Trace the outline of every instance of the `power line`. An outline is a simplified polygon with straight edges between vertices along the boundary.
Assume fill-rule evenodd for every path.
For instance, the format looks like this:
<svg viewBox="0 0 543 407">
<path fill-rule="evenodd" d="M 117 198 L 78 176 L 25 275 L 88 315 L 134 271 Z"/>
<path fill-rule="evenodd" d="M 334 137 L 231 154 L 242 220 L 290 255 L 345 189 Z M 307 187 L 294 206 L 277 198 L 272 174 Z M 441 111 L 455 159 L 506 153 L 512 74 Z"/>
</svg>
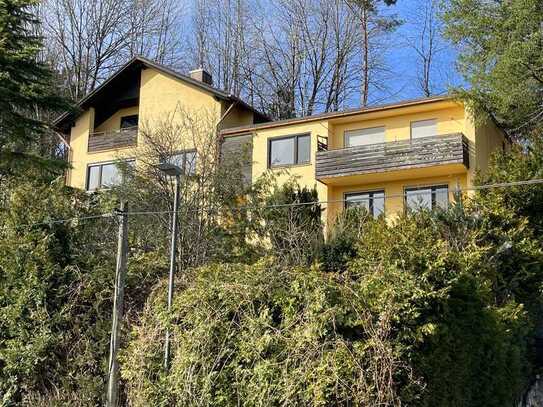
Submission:
<svg viewBox="0 0 543 407">
<path fill-rule="evenodd" d="M 17 225 L 16 227 L 27 227 L 44 226 L 48 226 L 54 224 L 59 224 L 71 222 L 81 221 L 100 218 L 109 218 L 113 217 L 116 213 L 104 213 L 100 214 L 81 217 L 75 217 L 62 219 L 58 219 L 47 221 L 37 222 L 37 223 Z"/>
<path fill-rule="evenodd" d="M 345 199 L 339 199 L 335 200 L 300 202 L 280 204 L 274 204 L 262 206 L 244 206 L 225 208 L 215 208 L 218 210 L 222 210 L 243 211 L 248 210 L 271 209 L 291 207 L 304 206 L 323 205 L 349 202 Z M 464 188 L 456 188 L 448 192 L 459 193 L 496 188 L 502 188 L 527 185 L 543 184 L 543 179 L 535 179 L 531 180 L 502 183 L 489 184 Z M 129 215 L 171 214 L 174 211 L 166 210 L 161 211 L 142 211 L 129 213 Z M 408 196 L 406 192 L 396 194 L 385 194 L 382 199 L 401 198 Z M 423 191 L 411 191 L 409 196 L 417 196 L 427 194 Z M 352 200 L 355 202 L 362 202 L 373 198 L 360 198 L 362 199 Z M 420 188 L 431 187 L 428 185 L 423 186 L 414 186 L 414 188 Z M 202 208 L 196 208 L 191 211 L 196 212 Z"/>
<path fill-rule="evenodd" d="M 299 202 L 280 204 L 273 204 L 261 206 L 256 205 L 250 206 L 250 205 L 234 207 L 204 208 L 201 207 L 192 209 L 188 212 L 196 212 L 203 209 L 208 212 L 233 211 L 240 211 L 263 210 L 305 206 L 324 205 L 349 202 L 345 199 L 334 200 Z M 521 186 L 527 186 L 543 184 L 543 178 L 529 180 L 508 182 L 481 185 L 464 188 L 456 188 L 448 192 L 457 193 L 463 193 L 472 191 Z M 41 222 L 29 224 L 17 225 L 18 228 L 28 227 L 43 226 L 101 218 L 111 218 L 115 216 L 115 212 L 79 217 L 75 217 Z M 157 215 L 171 214 L 175 212 L 171 210 L 163 210 L 159 211 L 138 211 L 128 212 L 128 216 Z M 377 198 L 385 200 L 393 198 L 403 198 L 407 196 L 406 192 L 396 194 L 385 194 L 383 198 Z M 408 196 L 414 196 L 423 195 L 427 193 L 423 191 L 411 191 Z M 361 202 L 368 201 L 373 198 L 363 198 L 355 200 L 351 200 L 351 202 Z M 428 186 L 417 186 L 423 188 Z"/>
</svg>

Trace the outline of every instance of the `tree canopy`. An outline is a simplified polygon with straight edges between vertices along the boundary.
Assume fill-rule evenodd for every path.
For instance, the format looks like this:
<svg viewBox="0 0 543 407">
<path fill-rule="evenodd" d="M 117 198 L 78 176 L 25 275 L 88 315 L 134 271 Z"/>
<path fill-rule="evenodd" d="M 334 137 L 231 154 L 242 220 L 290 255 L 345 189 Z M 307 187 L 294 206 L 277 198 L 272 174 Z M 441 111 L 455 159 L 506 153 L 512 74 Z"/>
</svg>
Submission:
<svg viewBox="0 0 543 407">
<path fill-rule="evenodd" d="M 62 167 L 63 163 L 49 160 L 36 154 L 38 143 L 42 134 L 48 129 L 42 117 L 42 111 L 59 111 L 68 107 L 66 101 L 59 96 L 54 84 L 53 75 L 47 65 L 39 61 L 42 44 L 40 37 L 35 34 L 38 22 L 31 9 L 39 4 L 37 0 L 1 0 L 0 5 L 0 176 L 22 170 L 30 167 L 49 168 Z"/>
<path fill-rule="evenodd" d="M 543 128 L 543 3 L 539 0 L 488 1 L 484 0 L 452 0 L 447 3 L 445 12 L 446 34 L 460 49 L 458 67 L 470 87 L 466 90 L 459 90 L 460 95 L 467 97 L 478 111 L 494 115 L 498 122 L 520 139 L 528 139 L 534 130 Z"/>
</svg>

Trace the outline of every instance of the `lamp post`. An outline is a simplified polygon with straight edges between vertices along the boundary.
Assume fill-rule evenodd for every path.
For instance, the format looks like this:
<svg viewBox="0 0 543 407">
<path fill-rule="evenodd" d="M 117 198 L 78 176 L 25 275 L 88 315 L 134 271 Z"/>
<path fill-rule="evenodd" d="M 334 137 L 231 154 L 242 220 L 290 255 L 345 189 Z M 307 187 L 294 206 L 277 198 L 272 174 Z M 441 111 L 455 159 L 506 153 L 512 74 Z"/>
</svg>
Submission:
<svg viewBox="0 0 543 407">
<path fill-rule="evenodd" d="M 178 166 L 170 163 L 161 163 L 156 167 L 166 175 L 175 177 L 174 205 L 173 209 L 172 220 L 170 260 L 170 264 L 168 286 L 168 295 L 167 304 L 168 314 L 170 314 L 173 300 L 174 280 L 174 276 L 176 260 L 177 244 L 177 225 L 179 201 L 180 177 L 182 173 L 182 169 Z M 170 332 L 169 327 L 167 327 L 165 337 L 164 362 L 164 368 L 167 372 L 169 368 L 170 350 Z"/>
</svg>

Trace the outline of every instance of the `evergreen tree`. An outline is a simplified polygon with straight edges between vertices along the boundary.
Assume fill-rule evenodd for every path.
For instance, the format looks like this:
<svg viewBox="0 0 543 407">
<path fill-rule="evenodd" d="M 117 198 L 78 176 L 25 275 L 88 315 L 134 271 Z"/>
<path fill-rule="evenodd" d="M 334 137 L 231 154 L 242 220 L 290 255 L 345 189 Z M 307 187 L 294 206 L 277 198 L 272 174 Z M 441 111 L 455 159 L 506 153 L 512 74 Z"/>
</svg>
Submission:
<svg viewBox="0 0 543 407">
<path fill-rule="evenodd" d="M 530 135 L 540 134 L 543 127 L 543 3 L 539 0 L 488 1 L 484 0 L 450 0 L 445 13 L 446 35 L 460 48 L 459 69 L 470 86 L 469 90 L 460 92 L 461 96 L 467 97 L 477 110 L 493 114 L 501 125 L 520 138 L 526 140 Z"/>
<path fill-rule="evenodd" d="M 42 45 L 40 37 L 34 34 L 38 22 L 31 12 L 33 6 L 39 3 L 35 0 L 0 0 L 0 178 L 6 175 L 20 173 L 30 168 L 46 169 L 50 170 L 60 167 L 60 162 L 39 156 L 35 152 L 40 138 L 47 130 L 48 126 L 41 118 L 43 111 L 63 111 L 68 105 L 55 91 L 52 73 L 44 63 L 39 62 L 38 57 Z"/>
</svg>

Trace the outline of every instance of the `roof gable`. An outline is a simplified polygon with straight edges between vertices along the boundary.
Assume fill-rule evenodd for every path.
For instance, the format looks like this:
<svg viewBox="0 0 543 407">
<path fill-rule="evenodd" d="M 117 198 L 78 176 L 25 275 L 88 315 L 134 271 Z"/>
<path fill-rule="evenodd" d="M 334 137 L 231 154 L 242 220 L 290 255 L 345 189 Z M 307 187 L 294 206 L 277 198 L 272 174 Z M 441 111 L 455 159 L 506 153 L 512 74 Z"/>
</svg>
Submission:
<svg viewBox="0 0 543 407">
<path fill-rule="evenodd" d="M 140 56 L 136 56 L 127 63 L 95 89 L 80 100 L 77 104 L 78 112 L 66 112 L 57 118 L 53 124 L 57 129 L 67 131 L 70 127 L 72 122 L 85 110 L 94 105 L 108 105 L 112 108 L 102 110 L 107 111 L 115 110 L 120 107 L 126 107 L 127 104 L 136 103 L 139 99 L 139 93 L 141 70 L 147 68 L 152 68 L 159 72 L 191 85 L 202 91 L 212 95 L 218 99 L 235 103 L 253 112 L 260 121 L 266 121 L 270 120 L 266 115 L 258 111 L 238 98 L 225 92 L 194 79 L 186 75 L 181 74 L 167 67 Z M 113 100 L 111 99 L 112 89 L 116 90 Z"/>
</svg>

